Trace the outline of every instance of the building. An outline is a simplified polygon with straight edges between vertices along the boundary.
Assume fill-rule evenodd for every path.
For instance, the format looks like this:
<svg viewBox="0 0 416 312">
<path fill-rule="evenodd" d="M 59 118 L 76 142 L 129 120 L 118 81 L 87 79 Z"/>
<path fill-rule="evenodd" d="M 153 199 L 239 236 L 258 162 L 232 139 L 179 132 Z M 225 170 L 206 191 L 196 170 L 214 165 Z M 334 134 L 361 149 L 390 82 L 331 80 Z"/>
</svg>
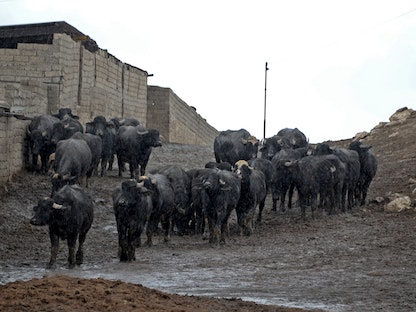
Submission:
<svg viewBox="0 0 416 312">
<path fill-rule="evenodd" d="M 91 38 L 65 22 L 56 22 L 8 26 L 0 26 L 0 145 L 6 147 L 0 151 L 0 182 L 7 180 L 24 166 L 24 140 L 28 119 L 37 115 L 56 113 L 60 107 L 68 107 L 78 116 L 83 124 L 98 115 L 109 117 L 136 117 L 145 126 L 159 129 L 167 141 L 188 144 L 211 144 L 218 132 L 204 121 L 202 117 L 169 89 L 154 87 L 148 87 L 147 83 L 148 73 L 140 68 L 124 63 L 103 49 Z M 159 89 L 171 92 L 165 99 L 155 91 Z"/>
</svg>

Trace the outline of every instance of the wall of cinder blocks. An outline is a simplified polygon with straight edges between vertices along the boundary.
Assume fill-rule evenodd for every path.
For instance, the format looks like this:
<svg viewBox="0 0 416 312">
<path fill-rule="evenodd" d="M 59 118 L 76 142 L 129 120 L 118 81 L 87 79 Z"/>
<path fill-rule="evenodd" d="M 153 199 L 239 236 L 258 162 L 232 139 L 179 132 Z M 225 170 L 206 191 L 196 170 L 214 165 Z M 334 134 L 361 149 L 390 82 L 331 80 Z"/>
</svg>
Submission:
<svg viewBox="0 0 416 312">
<path fill-rule="evenodd" d="M 169 89 L 160 88 L 163 92 L 158 96 L 156 91 L 158 87 L 149 87 L 151 97 L 148 97 L 147 72 L 122 62 L 105 50 L 99 49 L 93 53 L 84 48 L 81 41 L 77 41 L 65 34 L 54 34 L 53 44 L 38 44 L 22 43 L 15 49 L 0 49 L 0 112 L 10 112 L 32 117 L 42 114 L 53 114 L 63 107 L 71 108 L 73 113 L 79 116 L 83 124 L 100 114 L 106 117 L 136 117 L 145 127 L 158 129 L 166 141 L 179 143 L 211 145 L 217 133 L 196 111 L 185 103 Z M 24 167 L 26 160 L 24 156 L 26 128 L 30 121 L 0 115 L 0 184 L 4 183 Z"/>
<path fill-rule="evenodd" d="M 189 106 L 183 101 L 169 88 L 164 88 L 156 86 L 149 86 L 147 97 L 148 101 L 147 120 L 149 128 L 158 128 L 162 136 L 168 141 L 174 143 L 205 145 L 213 145 L 214 138 L 218 135 L 218 131 L 207 123 L 206 120 L 197 113 L 195 108 Z"/>
</svg>

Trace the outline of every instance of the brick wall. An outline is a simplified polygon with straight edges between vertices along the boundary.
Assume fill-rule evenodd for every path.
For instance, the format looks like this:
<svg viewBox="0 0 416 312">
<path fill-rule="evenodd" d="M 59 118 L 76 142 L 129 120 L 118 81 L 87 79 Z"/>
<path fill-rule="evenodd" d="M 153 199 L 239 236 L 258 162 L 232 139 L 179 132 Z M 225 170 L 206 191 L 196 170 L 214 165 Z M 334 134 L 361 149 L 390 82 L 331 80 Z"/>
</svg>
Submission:
<svg viewBox="0 0 416 312">
<path fill-rule="evenodd" d="M 149 86 L 147 94 L 148 103 L 147 116 L 148 128 L 157 128 L 166 140 L 173 143 L 205 145 L 212 145 L 215 137 L 218 135 L 218 131 L 207 123 L 197 112 L 194 108 L 189 106 L 183 101 L 169 88 L 163 88 L 156 86 Z"/>
<path fill-rule="evenodd" d="M 75 41 L 69 36 L 65 34 L 54 34 L 53 44 L 39 44 L 19 43 L 17 49 L 0 49 L 0 107 L 0 111 L 10 111 L 23 114 L 28 117 L 33 117 L 38 115 L 56 113 L 60 107 L 70 107 L 75 115 L 80 116 L 80 121 L 84 124 L 97 115 L 103 115 L 107 117 L 118 117 L 135 116 L 146 126 L 147 100 L 147 72 L 123 63 L 106 51 L 99 49 L 95 54 L 84 48 L 80 41 Z M 23 151 L 24 146 L 25 130 L 30 121 L 0 116 L 0 146 L 4 147 L 0 152 L 0 183 L 7 181 L 13 174 L 25 167 Z"/>
<path fill-rule="evenodd" d="M 166 141 L 187 144 L 211 145 L 218 132 L 205 121 L 194 109 L 190 107 L 168 88 L 147 87 L 147 72 L 122 62 L 105 50 L 99 49 L 93 52 L 84 48 L 82 42 L 74 40 L 69 35 L 57 33 L 53 35 L 52 44 L 19 43 L 16 48 L 0 49 L 0 111 L 10 111 L 32 117 L 42 114 L 56 113 L 59 108 L 66 107 L 71 108 L 73 113 L 79 116 L 82 125 L 99 115 L 107 117 L 136 117 L 145 127 L 158 129 Z M 0 115 L 0 185 L 9 180 L 11 176 L 25 167 L 24 147 L 26 128 L 30 121 Z"/>
</svg>

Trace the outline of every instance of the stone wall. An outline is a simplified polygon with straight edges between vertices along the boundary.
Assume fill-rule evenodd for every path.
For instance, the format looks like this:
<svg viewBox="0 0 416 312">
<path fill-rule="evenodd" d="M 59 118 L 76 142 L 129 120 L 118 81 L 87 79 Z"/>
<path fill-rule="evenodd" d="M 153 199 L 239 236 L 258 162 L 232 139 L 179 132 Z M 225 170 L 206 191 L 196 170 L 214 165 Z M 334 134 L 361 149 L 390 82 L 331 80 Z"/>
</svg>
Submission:
<svg viewBox="0 0 416 312">
<path fill-rule="evenodd" d="M 166 141 L 174 143 L 206 145 L 212 145 L 215 137 L 218 135 L 218 131 L 207 123 L 196 111 L 196 109 L 188 105 L 183 101 L 169 88 L 164 88 L 156 86 L 149 86 L 147 96 L 148 101 L 147 116 L 148 128 L 157 128 Z"/>
</svg>

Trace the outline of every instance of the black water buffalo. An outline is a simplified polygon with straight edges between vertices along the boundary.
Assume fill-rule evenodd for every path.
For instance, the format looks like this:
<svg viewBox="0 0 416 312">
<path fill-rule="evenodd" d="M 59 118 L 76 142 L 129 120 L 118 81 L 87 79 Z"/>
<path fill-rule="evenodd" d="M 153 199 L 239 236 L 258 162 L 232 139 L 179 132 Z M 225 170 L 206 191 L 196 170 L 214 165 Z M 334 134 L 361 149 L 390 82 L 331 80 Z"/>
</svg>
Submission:
<svg viewBox="0 0 416 312">
<path fill-rule="evenodd" d="M 84 140 L 87 144 L 90 149 L 91 153 L 91 166 L 89 170 L 88 175 L 91 176 L 98 171 L 98 166 L 100 162 L 102 153 L 102 138 L 97 135 L 90 133 L 85 133 L 77 132 L 72 136 L 70 137 L 73 139 L 77 139 Z"/>
<path fill-rule="evenodd" d="M 292 206 L 292 199 L 294 191 L 294 183 L 292 177 L 292 171 L 286 166 L 286 162 L 296 160 L 306 156 L 308 150 L 305 148 L 298 148 L 294 149 L 290 148 L 283 148 L 274 155 L 271 161 L 274 168 L 274 173 L 272 177 L 271 188 L 272 199 L 273 203 L 272 210 L 275 211 L 277 210 L 277 200 L 280 199 L 280 210 L 285 212 L 286 208 L 285 204 L 287 192 L 289 191 L 288 198 L 288 206 L 289 210 Z"/>
<path fill-rule="evenodd" d="M 264 173 L 259 170 L 254 169 L 249 166 L 247 161 L 242 160 L 235 163 L 235 171 L 241 182 L 241 194 L 236 208 L 237 220 L 241 230 L 247 236 L 251 235 L 253 231 L 253 226 L 256 209 L 258 207 L 259 211 L 257 219 L 260 222 L 262 218 L 262 213 L 265 203 L 267 192 Z"/>
<path fill-rule="evenodd" d="M 117 151 L 116 149 L 119 171 L 119 176 L 122 176 L 123 167 L 125 162 L 129 163 L 130 175 L 131 179 L 135 177 L 136 170 L 140 167 L 140 175 L 144 175 L 147 164 L 153 147 L 161 146 L 162 144 L 158 130 L 152 129 L 145 129 L 140 125 L 136 126 L 122 126 L 119 128 L 117 140 Z"/>
<path fill-rule="evenodd" d="M 224 243 L 228 234 L 228 223 L 231 213 L 237 206 L 241 190 L 241 183 L 236 174 L 226 170 L 213 169 L 209 168 L 193 170 L 191 174 L 192 178 L 192 205 L 195 205 L 202 215 L 208 220 L 209 238 L 209 242 L 215 245 L 219 243 Z"/>
<path fill-rule="evenodd" d="M 204 234 L 205 230 L 207 229 L 205 220 L 206 214 L 206 208 L 209 202 L 208 196 L 204 190 L 203 184 L 206 179 L 207 175 L 214 169 L 219 169 L 215 167 L 211 168 L 191 169 L 186 172 L 190 179 L 190 188 L 191 192 L 189 209 L 188 214 L 195 215 L 195 234 Z M 217 164 L 216 162 L 213 163 Z"/>
<path fill-rule="evenodd" d="M 147 228 L 147 240 L 146 244 L 151 247 L 152 243 L 152 235 L 157 231 L 159 222 L 160 222 L 164 231 L 164 241 L 167 242 L 170 240 L 170 234 L 172 222 L 172 216 L 175 207 L 174 198 L 174 189 L 167 176 L 160 174 L 150 174 L 145 176 L 141 176 L 138 181 L 139 183 L 144 182 L 144 186 L 151 191 L 152 203 L 152 209 Z"/>
<path fill-rule="evenodd" d="M 114 213 L 117 225 L 119 249 L 118 254 L 121 262 L 136 260 L 135 253 L 136 247 L 141 247 L 141 235 L 147 226 L 152 210 L 152 199 L 150 190 L 144 186 L 144 180 L 140 183 L 133 179 L 122 182 L 121 187 L 116 188 L 112 195 Z"/>
<path fill-rule="evenodd" d="M 35 216 L 29 221 L 33 225 L 40 226 L 49 225 L 49 234 L 51 242 L 51 256 L 47 268 L 51 268 L 55 265 L 59 247 L 59 239 L 67 240 L 68 250 L 68 264 L 69 268 L 79 265 L 83 263 L 83 246 L 88 232 L 93 222 L 93 202 L 91 196 L 79 186 L 73 185 L 67 185 L 62 188 L 51 198 L 46 198 L 39 200 L 38 204 L 34 208 Z M 76 243 L 78 238 L 78 249 L 75 255 Z"/>
<path fill-rule="evenodd" d="M 78 120 L 68 116 L 53 125 L 53 127 L 51 141 L 54 144 L 56 144 L 61 140 L 69 139 L 71 136 L 77 132 L 81 132 L 82 133 L 84 132 L 84 128 L 80 122 Z"/>
<path fill-rule="evenodd" d="M 205 164 L 205 168 L 216 168 L 221 170 L 225 170 L 232 171 L 232 165 L 230 163 L 226 162 L 219 162 L 221 163 L 211 161 Z"/>
<path fill-rule="evenodd" d="M 344 182 L 342 191 L 341 200 L 341 210 L 345 212 L 345 207 L 346 205 L 350 211 L 354 204 L 355 192 L 359 178 L 360 174 L 360 163 L 358 154 L 356 151 L 343 148 L 331 147 L 325 143 L 321 143 L 316 146 L 314 154 L 319 155 L 336 155 L 345 165 L 346 169 Z"/>
<path fill-rule="evenodd" d="M 261 158 L 265 158 L 271 160 L 275 154 L 283 148 L 289 149 L 303 148 L 308 146 L 308 142 L 306 136 L 297 128 L 292 129 L 291 127 L 282 129 L 275 135 L 273 137 L 267 138 L 263 141 L 260 148 Z"/>
<path fill-rule="evenodd" d="M 69 139 L 65 140 L 59 141 L 55 153 L 52 167 L 54 171 L 52 178 L 52 195 L 63 186 L 67 184 L 73 184 L 77 183 L 81 184 L 81 180 L 85 177 L 85 184 L 88 188 L 88 180 L 92 173 L 91 166 L 92 156 L 91 151 L 88 145 L 84 140 L 74 139 Z"/>
<path fill-rule="evenodd" d="M 105 117 L 101 116 L 97 116 L 90 122 L 86 123 L 86 133 L 91 133 L 96 135 L 100 137 L 102 141 L 101 160 L 101 176 L 104 176 L 106 172 L 107 166 L 112 160 L 116 147 L 116 135 L 115 126 L 113 122 L 108 122 Z"/>
<path fill-rule="evenodd" d="M 115 125 L 117 130 L 122 126 L 137 126 L 142 124 L 136 118 L 132 117 L 121 118 L 113 117 L 115 118 L 111 118 L 109 121 Z"/>
<path fill-rule="evenodd" d="M 257 157 L 258 147 L 259 141 L 246 130 L 245 129 L 241 129 L 236 131 L 232 130 L 221 131 L 218 136 L 214 140 L 214 151 L 216 162 L 227 162 L 233 165 L 239 160 L 248 160 Z"/>
<path fill-rule="evenodd" d="M 176 229 L 177 233 L 180 235 L 188 234 L 194 230 L 195 221 L 193 213 L 190 210 L 191 188 L 191 182 L 190 178 L 184 169 L 177 165 L 167 165 L 160 168 L 151 171 L 152 174 L 157 174 L 155 173 L 166 175 L 174 189 L 174 195 L 175 209 L 173 213 L 172 220 L 173 224 Z"/>
<path fill-rule="evenodd" d="M 310 206 L 312 211 L 312 218 L 314 218 L 314 213 L 318 205 L 318 196 L 328 199 L 328 204 L 333 206 L 335 201 L 334 196 L 334 173 L 336 170 L 335 166 L 328 160 L 322 157 L 316 156 L 307 156 L 297 160 L 287 161 L 285 165 L 292 171 L 292 178 L 295 186 L 298 192 L 300 206 L 301 208 L 301 216 L 304 221 L 306 218 L 306 207 Z"/>
<path fill-rule="evenodd" d="M 248 164 L 253 168 L 259 170 L 264 173 L 267 191 L 269 193 L 271 189 L 272 180 L 275 173 L 275 170 L 271 161 L 261 158 L 256 158 L 248 161 Z"/>
<path fill-rule="evenodd" d="M 329 215 L 330 214 L 334 213 L 336 207 L 340 211 L 345 211 L 345 190 L 344 185 L 348 182 L 346 181 L 347 175 L 347 166 L 338 156 L 334 155 L 318 155 L 321 159 L 329 162 L 332 166 L 332 174 L 333 192 L 326 192 L 326 198 L 325 196 L 326 186 L 322 187 L 321 185 L 320 196 L 320 205 L 322 209 L 326 209 Z M 322 193 L 322 189 L 324 190 Z"/>
<path fill-rule="evenodd" d="M 72 110 L 69 108 L 60 108 L 57 114 L 53 114 L 52 116 L 57 118 L 61 120 L 63 120 L 67 118 L 72 118 L 78 120 L 79 118 L 79 116 L 72 114 Z"/>
<path fill-rule="evenodd" d="M 378 163 L 377 159 L 375 155 L 370 146 L 366 146 L 361 143 L 363 142 L 355 141 L 349 144 L 349 149 L 357 152 L 359 156 L 360 164 L 360 176 L 357 184 L 356 195 L 356 199 L 359 201 L 360 205 L 364 205 L 366 200 L 368 189 L 377 171 Z"/>
<path fill-rule="evenodd" d="M 47 166 L 49 157 L 55 150 L 56 145 L 51 142 L 53 127 L 55 123 L 59 122 L 59 119 L 50 115 L 41 115 L 34 118 L 30 123 L 27 128 L 27 140 L 29 147 L 31 158 L 31 168 L 36 171 L 38 164 L 38 158 L 40 155 L 41 162 L 41 166 L 40 171 L 43 175 L 48 171 Z"/>
</svg>

